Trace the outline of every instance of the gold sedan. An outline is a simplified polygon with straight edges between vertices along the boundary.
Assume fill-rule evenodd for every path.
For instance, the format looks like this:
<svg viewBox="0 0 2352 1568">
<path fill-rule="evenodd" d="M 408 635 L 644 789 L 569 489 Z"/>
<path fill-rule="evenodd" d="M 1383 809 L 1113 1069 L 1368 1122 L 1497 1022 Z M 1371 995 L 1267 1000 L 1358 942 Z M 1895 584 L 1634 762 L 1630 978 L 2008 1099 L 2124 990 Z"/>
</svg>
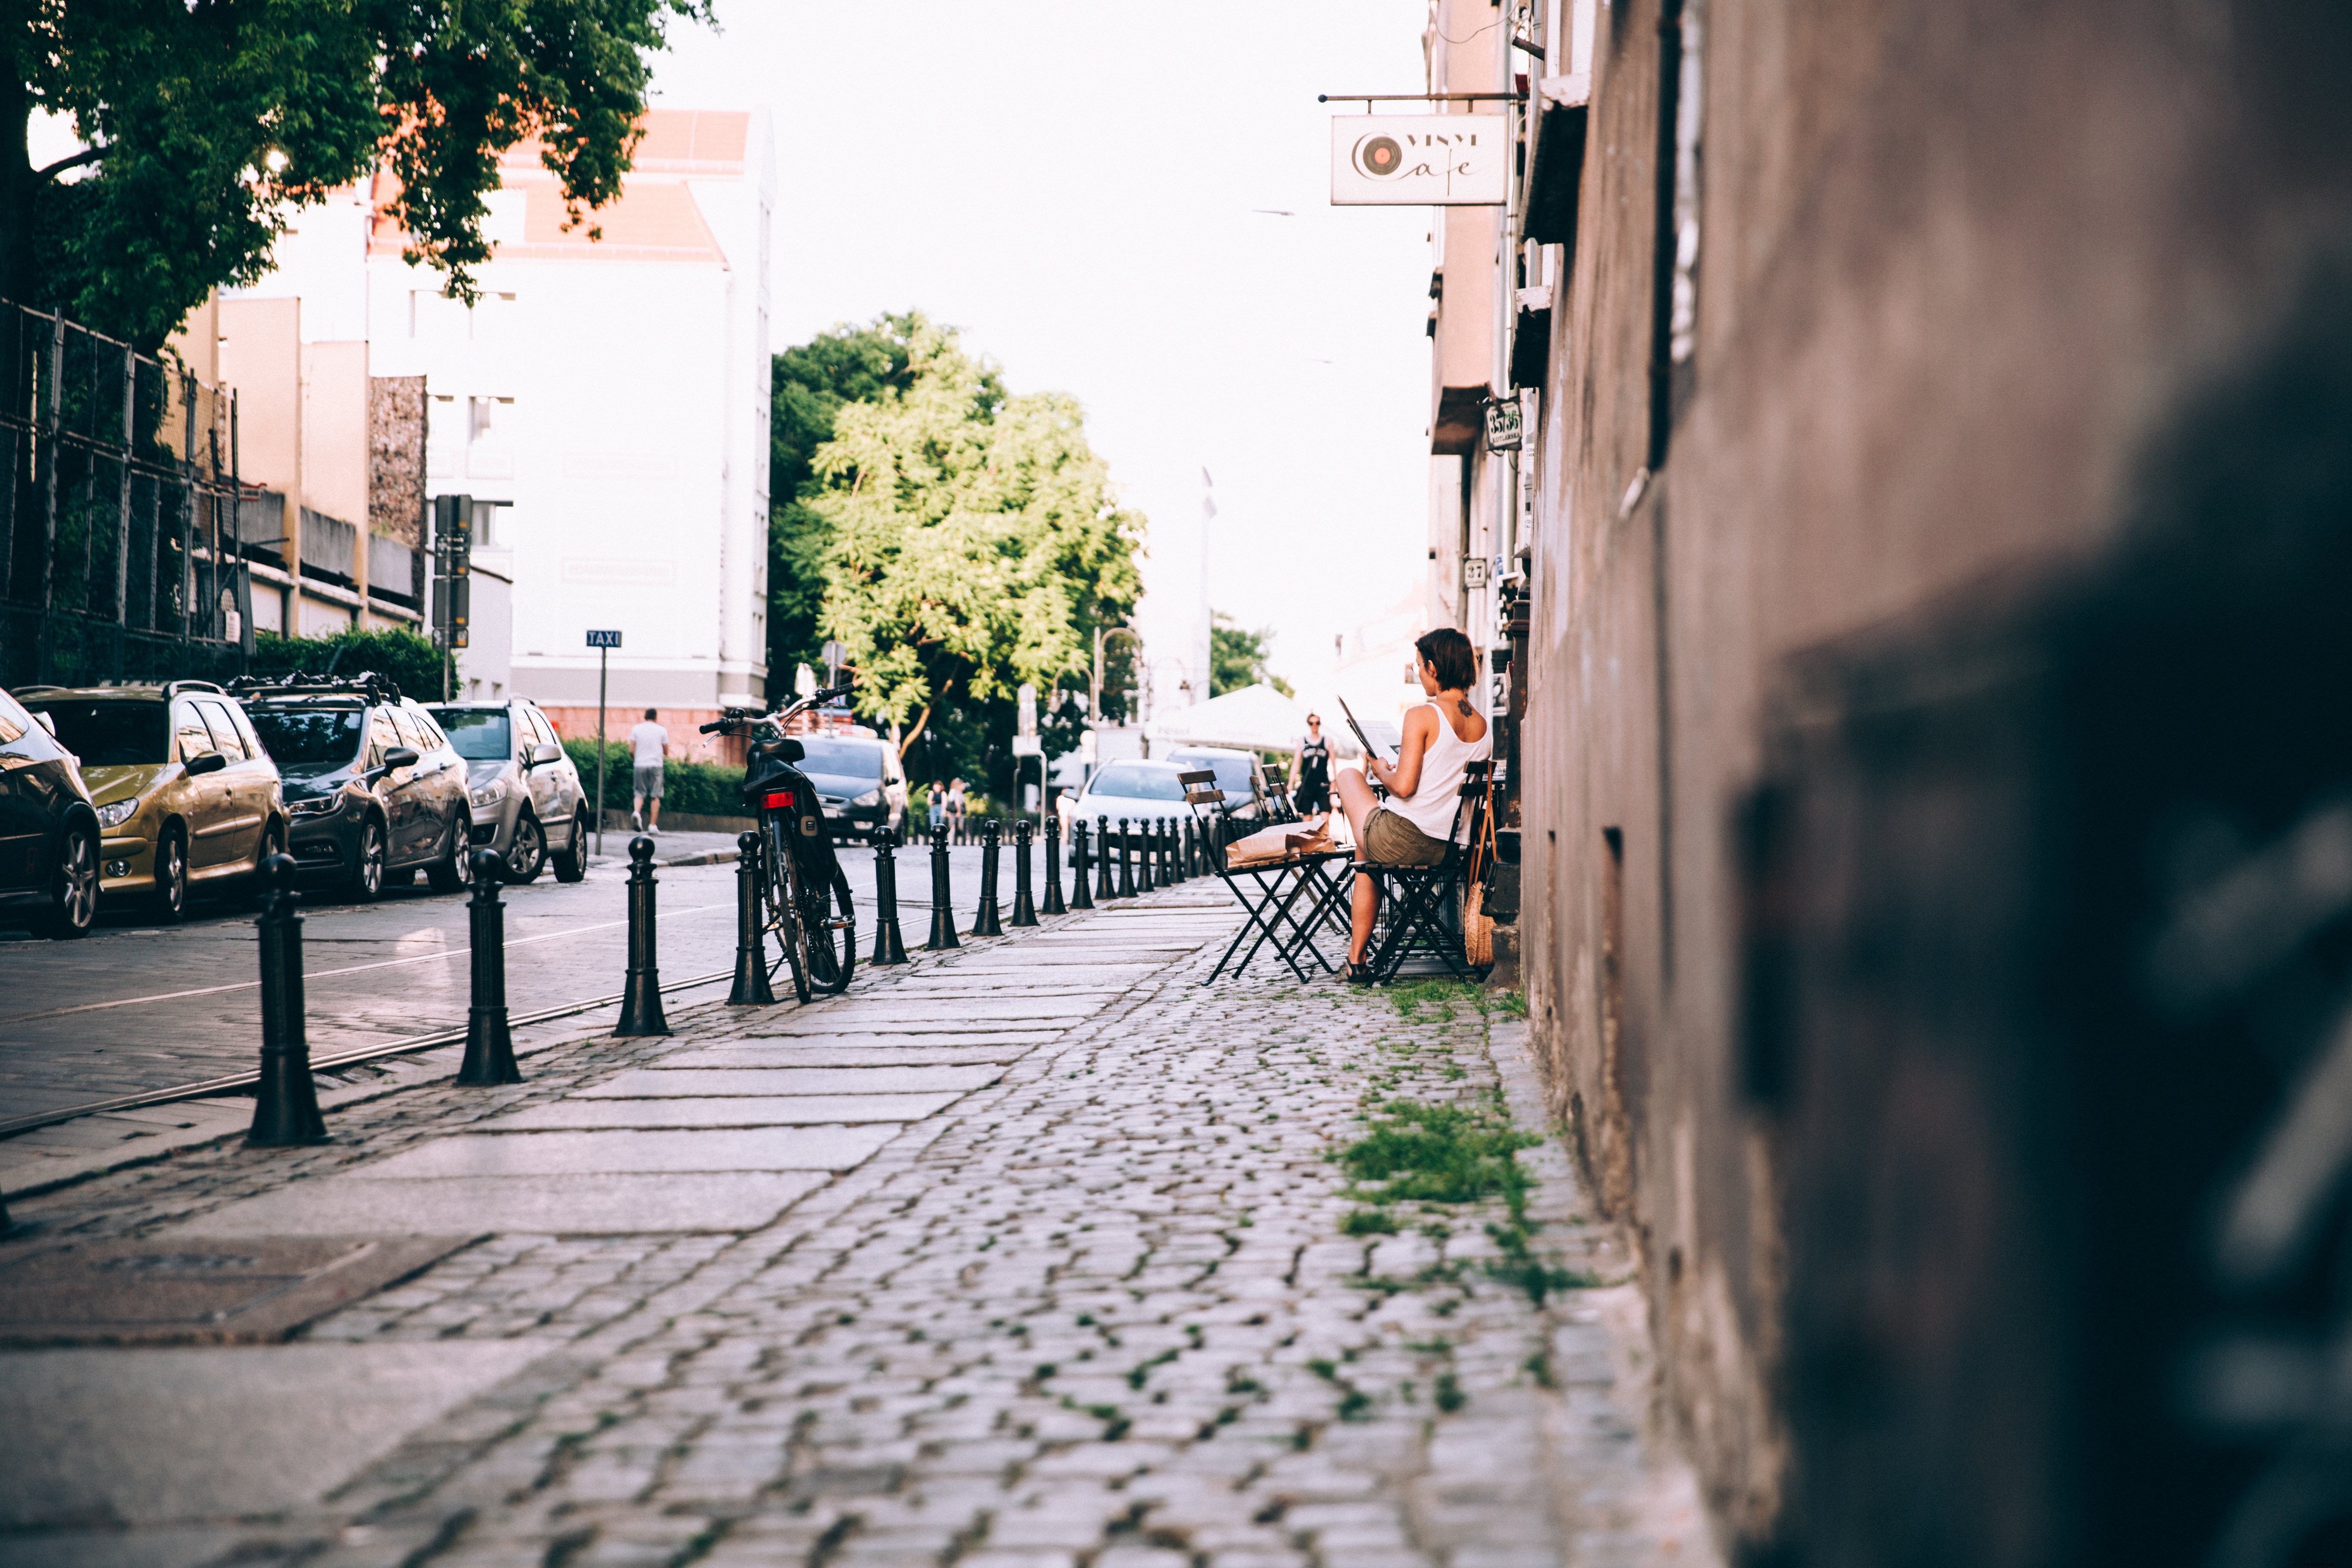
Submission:
<svg viewBox="0 0 2352 1568">
<path fill-rule="evenodd" d="M 100 823 L 101 900 L 146 899 L 153 915 L 168 921 L 181 917 L 194 890 L 224 886 L 256 875 L 264 858 L 286 847 L 287 823 L 278 769 L 236 701 L 210 682 L 179 681 L 162 685 L 71 689 L 37 687 L 18 693 L 22 704 L 44 720 L 66 750 L 75 753 Z"/>
</svg>

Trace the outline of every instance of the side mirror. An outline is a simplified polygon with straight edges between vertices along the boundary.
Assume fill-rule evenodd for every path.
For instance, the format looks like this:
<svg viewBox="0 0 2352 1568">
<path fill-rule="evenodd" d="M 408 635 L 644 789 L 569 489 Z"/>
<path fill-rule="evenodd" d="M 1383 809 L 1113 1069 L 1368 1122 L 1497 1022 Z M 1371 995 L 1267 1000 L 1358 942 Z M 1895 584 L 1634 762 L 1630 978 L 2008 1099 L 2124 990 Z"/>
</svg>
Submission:
<svg viewBox="0 0 2352 1568">
<path fill-rule="evenodd" d="M 534 767 L 557 763 L 563 759 L 564 753 L 560 746 L 551 743 L 542 742 L 533 747 L 528 758 L 527 766 Z"/>
<path fill-rule="evenodd" d="M 204 752 L 184 760 L 183 764 L 185 773 L 190 776 L 200 776 L 223 770 L 228 765 L 227 759 L 221 753 L 215 751 Z"/>
<path fill-rule="evenodd" d="M 415 750 L 406 747 L 395 747 L 384 753 L 381 766 L 386 771 L 394 771 L 415 766 L 420 761 L 420 755 Z"/>
</svg>

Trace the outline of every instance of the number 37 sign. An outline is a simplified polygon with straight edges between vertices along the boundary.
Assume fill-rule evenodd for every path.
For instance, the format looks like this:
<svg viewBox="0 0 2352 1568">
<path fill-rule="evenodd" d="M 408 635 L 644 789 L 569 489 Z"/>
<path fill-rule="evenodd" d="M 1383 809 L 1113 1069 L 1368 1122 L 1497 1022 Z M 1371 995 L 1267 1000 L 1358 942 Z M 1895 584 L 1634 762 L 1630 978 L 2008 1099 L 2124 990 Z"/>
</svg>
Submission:
<svg viewBox="0 0 2352 1568">
<path fill-rule="evenodd" d="M 1405 116 L 1365 115 L 1335 117 L 1332 122 L 1331 201 L 1332 205 L 1488 205 L 1506 202 L 1508 148 L 1507 116 L 1482 114 Z"/>
</svg>

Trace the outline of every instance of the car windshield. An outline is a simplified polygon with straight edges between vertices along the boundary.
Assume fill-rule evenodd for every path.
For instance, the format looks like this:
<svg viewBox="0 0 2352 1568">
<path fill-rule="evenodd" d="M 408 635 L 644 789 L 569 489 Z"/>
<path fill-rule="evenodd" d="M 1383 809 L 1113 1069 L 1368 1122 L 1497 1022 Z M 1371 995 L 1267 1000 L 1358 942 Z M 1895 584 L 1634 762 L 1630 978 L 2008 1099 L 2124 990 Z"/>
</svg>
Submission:
<svg viewBox="0 0 2352 1568">
<path fill-rule="evenodd" d="M 163 702 L 149 700 L 64 700 L 28 703 L 36 712 L 46 713 L 55 727 L 58 741 L 85 766 L 148 765 L 164 763 L 168 754 L 167 707 Z"/>
<path fill-rule="evenodd" d="M 1248 799 L 1254 795 L 1251 761 L 1244 757 L 1202 754 L 1175 754 L 1169 759 L 1178 766 L 1192 770 L 1209 767 L 1216 775 L 1216 787 L 1226 795 L 1229 802 Z"/>
<path fill-rule="evenodd" d="M 280 769 L 317 771 L 346 764 L 357 756 L 363 732 L 364 709 L 355 705 L 329 707 L 248 706 L 248 715 Z"/>
<path fill-rule="evenodd" d="M 1103 768 L 1088 787 L 1087 794 L 1157 801 L 1181 802 L 1185 795 L 1175 773 L 1128 763 L 1114 763 Z"/>
<path fill-rule="evenodd" d="M 809 736 L 801 738 L 805 755 L 800 765 L 803 772 L 847 778 L 880 780 L 882 773 L 882 749 L 878 743 Z"/>
<path fill-rule="evenodd" d="M 506 761 L 512 756 L 509 719 L 506 710 L 437 708 L 431 710 L 458 755 L 470 761 Z"/>
</svg>

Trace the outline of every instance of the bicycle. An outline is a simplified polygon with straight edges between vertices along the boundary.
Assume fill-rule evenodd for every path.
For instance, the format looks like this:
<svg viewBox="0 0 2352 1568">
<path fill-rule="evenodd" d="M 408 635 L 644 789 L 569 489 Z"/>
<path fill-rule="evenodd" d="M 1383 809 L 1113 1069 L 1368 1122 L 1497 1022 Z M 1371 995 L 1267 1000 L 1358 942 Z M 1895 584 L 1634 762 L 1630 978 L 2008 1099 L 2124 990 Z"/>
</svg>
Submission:
<svg viewBox="0 0 2352 1568">
<path fill-rule="evenodd" d="M 853 975 L 857 945 L 851 889 L 835 854 L 814 784 L 793 764 L 803 759 L 805 750 L 783 728 L 796 715 L 849 693 L 847 685 L 814 693 L 774 713 L 750 708 L 726 708 L 719 721 L 700 726 L 701 732 L 740 736 L 749 742 L 743 794 L 759 824 L 758 880 L 764 916 L 761 936 L 763 958 L 768 933 L 776 935 L 780 955 L 768 964 L 772 982 L 778 967 L 790 963 L 796 1000 L 805 1005 L 814 994 L 838 994 L 846 990 Z"/>
</svg>

